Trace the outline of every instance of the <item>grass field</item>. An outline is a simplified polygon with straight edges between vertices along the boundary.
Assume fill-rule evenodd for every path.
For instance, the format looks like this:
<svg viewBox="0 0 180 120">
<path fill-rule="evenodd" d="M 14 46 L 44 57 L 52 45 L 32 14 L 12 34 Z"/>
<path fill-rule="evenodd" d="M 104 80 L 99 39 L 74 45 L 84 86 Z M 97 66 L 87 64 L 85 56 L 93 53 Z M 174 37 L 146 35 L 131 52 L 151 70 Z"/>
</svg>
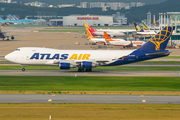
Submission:
<svg viewBox="0 0 180 120">
<path fill-rule="evenodd" d="M 177 59 L 175 58 L 180 58 L 180 56 L 165 56 L 167 57 L 163 57 L 160 59 L 166 58 L 170 59 L 169 58 Z"/>
<path fill-rule="evenodd" d="M 102 65 L 101 67 L 93 68 L 93 70 L 111 70 L 122 71 L 120 70 L 127 71 L 180 71 L 180 66 L 157 66 L 159 67 L 155 66 L 144 66 L 146 67 L 142 66 L 105 66 L 103 67 Z M 25 66 L 26 70 L 60 70 L 58 66 Z M 21 70 L 22 66 L 18 65 L 0 65 L 0 70 Z M 69 70 L 77 70 L 77 68 L 72 68 Z M 154 63 L 153 61 L 152 63 Z M 178 64 L 177 62 L 176 64 Z"/>
<path fill-rule="evenodd" d="M 90 120 L 121 120 L 178 120 L 180 117 L 180 105 L 166 104 L 0 104 L 0 119 L 3 120 L 31 120 L 29 119 L 36 120 L 48 120 L 50 115 L 52 120 L 57 120 L 61 119 L 70 120 L 85 120 L 83 119 Z"/>
<path fill-rule="evenodd" d="M 179 77 L 88 77 L 76 77 L 60 76 L 62 77 L 56 76 L 0 76 L 0 90 L 3 91 L 9 90 L 22 91 L 51 91 L 50 95 L 54 91 L 59 91 L 60 94 L 61 92 L 62 91 L 180 91 L 180 82 Z"/>
<path fill-rule="evenodd" d="M 40 32 L 85 32 L 85 30 L 37 30 Z"/>
<path fill-rule="evenodd" d="M 105 27 L 101 26 L 103 27 L 93 27 L 93 29 L 135 29 L 132 27 Z M 84 26 L 80 27 L 79 26 L 77 27 L 63 27 L 59 26 L 61 27 L 52 27 L 47 29 L 83 29 L 84 31 L 85 27 Z"/>
</svg>

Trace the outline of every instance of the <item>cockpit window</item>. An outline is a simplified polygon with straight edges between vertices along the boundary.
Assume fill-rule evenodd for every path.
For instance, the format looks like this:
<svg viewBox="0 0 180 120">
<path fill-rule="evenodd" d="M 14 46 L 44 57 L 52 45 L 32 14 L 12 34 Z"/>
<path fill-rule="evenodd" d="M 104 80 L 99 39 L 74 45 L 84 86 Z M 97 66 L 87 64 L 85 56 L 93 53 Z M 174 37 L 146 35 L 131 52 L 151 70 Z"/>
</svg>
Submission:
<svg viewBox="0 0 180 120">
<path fill-rule="evenodd" d="M 20 51 L 20 49 L 16 49 L 16 51 Z"/>
</svg>

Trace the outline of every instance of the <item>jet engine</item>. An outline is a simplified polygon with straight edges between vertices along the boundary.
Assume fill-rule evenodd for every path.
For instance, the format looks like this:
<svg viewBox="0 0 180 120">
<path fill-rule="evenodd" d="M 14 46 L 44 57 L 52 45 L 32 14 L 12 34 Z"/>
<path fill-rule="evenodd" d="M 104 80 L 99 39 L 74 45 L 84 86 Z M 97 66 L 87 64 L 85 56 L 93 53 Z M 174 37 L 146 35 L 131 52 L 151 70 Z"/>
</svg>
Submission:
<svg viewBox="0 0 180 120">
<path fill-rule="evenodd" d="M 84 68 L 93 68 L 97 66 L 98 66 L 98 65 L 92 62 L 87 61 L 83 61 L 81 64 L 81 67 Z"/>
<path fill-rule="evenodd" d="M 62 69 L 68 69 L 78 67 L 75 65 L 73 65 L 69 63 L 59 63 L 59 68 Z"/>
</svg>

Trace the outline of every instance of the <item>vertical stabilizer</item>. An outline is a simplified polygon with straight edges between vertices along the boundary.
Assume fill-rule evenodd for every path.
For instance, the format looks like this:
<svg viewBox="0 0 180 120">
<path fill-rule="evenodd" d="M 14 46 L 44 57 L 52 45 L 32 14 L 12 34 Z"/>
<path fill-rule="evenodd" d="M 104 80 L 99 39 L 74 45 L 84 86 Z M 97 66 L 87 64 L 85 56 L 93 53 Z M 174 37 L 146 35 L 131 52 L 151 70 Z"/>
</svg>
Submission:
<svg viewBox="0 0 180 120">
<path fill-rule="evenodd" d="M 94 38 L 96 37 L 93 37 L 89 30 L 86 28 L 86 32 L 88 36 L 88 39 L 92 40 L 90 39 Z"/>
<path fill-rule="evenodd" d="M 155 51 L 153 50 L 158 51 L 165 50 L 166 47 L 173 31 L 174 27 L 172 26 L 167 26 L 158 33 L 142 46 L 138 49 L 136 50 L 146 50 Z"/>
<path fill-rule="evenodd" d="M 137 33 L 138 32 L 143 32 L 145 31 L 141 29 L 136 23 L 132 22 L 133 25 Z"/>
<path fill-rule="evenodd" d="M 111 39 L 108 34 L 104 31 L 104 33 L 103 31 L 104 35 L 105 41 L 110 41 Z"/>
<path fill-rule="evenodd" d="M 145 30 L 149 30 L 149 29 L 145 23 L 146 22 L 142 21 L 144 31 Z"/>
</svg>

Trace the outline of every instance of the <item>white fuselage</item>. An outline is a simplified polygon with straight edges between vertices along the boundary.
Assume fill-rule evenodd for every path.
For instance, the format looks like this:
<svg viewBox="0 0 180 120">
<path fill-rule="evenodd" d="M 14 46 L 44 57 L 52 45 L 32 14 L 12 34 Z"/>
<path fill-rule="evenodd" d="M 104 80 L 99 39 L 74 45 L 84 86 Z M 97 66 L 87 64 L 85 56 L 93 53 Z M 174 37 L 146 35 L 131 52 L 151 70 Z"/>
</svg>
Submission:
<svg viewBox="0 0 180 120">
<path fill-rule="evenodd" d="M 56 61 L 63 62 L 72 62 L 72 61 L 77 63 L 79 60 L 79 62 L 86 61 L 110 61 L 106 64 L 113 62 L 113 60 L 116 60 L 121 57 L 126 56 L 134 51 L 135 50 L 61 50 L 48 48 L 30 47 L 22 47 L 15 50 L 15 51 L 5 56 L 5 60 L 6 59 L 12 62 L 21 64 L 26 65 L 59 65 L 54 63 L 58 62 Z"/>
<path fill-rule="evenodd" d="M 105 42 L 105 38 L 90 38 L 92 39 L 88 39 L 92 42 L 96 42 L 94 43 L 100 42 L 104 42 L 105 44 L 106 40 Z"/>
<path fill-rule="evenodd" d="M 107 41 L 107 43 L 115 46 L 126 46 L 131 45 L 131 42 L 130 41 L 120 40 L 114 40 L 113 38 L 113 41 Z"/>
<path fill-rule="evenodd" d="M 126 35 L 122 32 L 116 31 L 107 31 L 109 32 L 105 32 L 112 37 L 115 36 L 124 36 Z M 99 36 L 104 36 L 104 31 L 96 31 L 93 33 Z"/>
</svg>

